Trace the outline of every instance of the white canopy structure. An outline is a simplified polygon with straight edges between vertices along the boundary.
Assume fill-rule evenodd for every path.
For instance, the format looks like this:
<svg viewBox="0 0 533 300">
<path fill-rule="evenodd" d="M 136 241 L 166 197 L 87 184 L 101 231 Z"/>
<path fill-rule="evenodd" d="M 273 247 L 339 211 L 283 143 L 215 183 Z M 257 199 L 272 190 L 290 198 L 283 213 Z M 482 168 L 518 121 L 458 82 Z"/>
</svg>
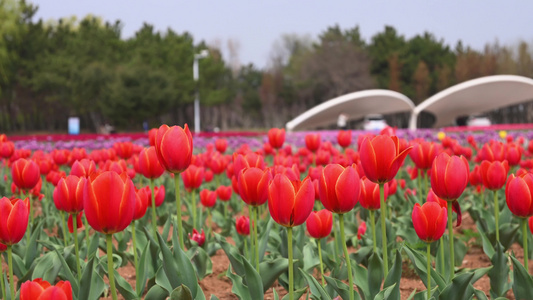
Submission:
<svg viewBox="0 0 533 300">
<path fill-rule="evenodd" d="M 442 91 L 429 98 L 417 106 L 413 111 L 410 122 L 409 129 L 416 129 L 418 115 L 423 111 L 430 112 L 436 117 L 436 121 L 433 127 L 437 128 L 452 124 L 457 117 L 462 116 L 466 116 L 477 113 L 482 113 L 499 108 L 517 104 L 531 100 L 533 100 L 533 79 L 525 77 L 512 75 L 494 75 L 470 80 L 456 85 Z"/>
<path fill-rule="evenodd" d="M 409 98 L 402 94 L 394 91 L 378 89 L 355 92 L 338 97 L 320 104 L 303 113 L 287 123 L 285 128 L 289 131 L 307 129 L 334 124 L 336 123 L 339 115 L 344 114 L 348 116 L 348 120 L 354 120 L 362 118 L 369 114 L 385 114 L 401 112 L 412 112 L 415 108 L 413 103 Z"/>
</svg>

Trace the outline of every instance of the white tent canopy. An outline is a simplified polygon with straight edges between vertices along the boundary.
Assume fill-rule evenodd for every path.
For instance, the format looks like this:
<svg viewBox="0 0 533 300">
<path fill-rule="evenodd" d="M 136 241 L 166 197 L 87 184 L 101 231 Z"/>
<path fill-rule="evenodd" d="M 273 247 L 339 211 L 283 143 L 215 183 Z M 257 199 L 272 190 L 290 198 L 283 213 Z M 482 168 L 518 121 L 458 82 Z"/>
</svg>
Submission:
<svg viewBox="0 0 533 300">
<path fill-rule="evenodd" d="M 517 104 L 533 99 L 533 79 L 525 77 L 512 75 L 494 75 L 470 80 L 456 85 L 442 91 L 429 98 L 420 104 L 414 110 L 410 122 L 410 129 L 416 129 L 418 115 L 423 111 L 430 112 L 436 117 L 436 121 L 433 127 L 437 128 L 452 124 L 457 117 L 486 112 L 499 108 Z"/>
<path fill-rule="evenodd" d="M 413 102 L 403 94 L 388 90 L 375 89 L 355 92 L 338 97 L 320 104 L 303 113 L 287 123 L 285 128 L 289 131 L 308 129 L 334 124 L 336 123 L 339 115 L 344 114 L 348 116 L 348 120 L 354 120 L 362 118 L 369 114 L 385 114 L 401 112 L 412 112 L 414 108 Z"/>
</svg>

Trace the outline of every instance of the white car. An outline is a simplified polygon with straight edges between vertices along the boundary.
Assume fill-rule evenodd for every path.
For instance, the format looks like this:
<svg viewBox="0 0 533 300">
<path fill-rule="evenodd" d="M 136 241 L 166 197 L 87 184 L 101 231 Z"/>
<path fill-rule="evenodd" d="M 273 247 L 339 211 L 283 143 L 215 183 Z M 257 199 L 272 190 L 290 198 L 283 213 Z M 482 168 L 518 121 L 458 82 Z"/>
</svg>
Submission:
<svg viewBox="0 0 533 300">
<path fill-rule="evenodd" d="M 363 123 L 363 129 L 369 131 L 379 131 L 388 126 L 382 114 L 372 114 L 366 116 Z"/>
</svg>

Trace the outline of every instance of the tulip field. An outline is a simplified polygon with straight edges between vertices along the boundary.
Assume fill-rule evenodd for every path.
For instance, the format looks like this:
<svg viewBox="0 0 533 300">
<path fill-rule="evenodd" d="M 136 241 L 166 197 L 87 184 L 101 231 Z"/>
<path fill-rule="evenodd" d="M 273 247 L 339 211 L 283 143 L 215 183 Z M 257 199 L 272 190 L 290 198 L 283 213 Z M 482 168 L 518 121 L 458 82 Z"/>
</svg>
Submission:
<svg viewBox="0 0 533 300">
<path fill-rule="evenodd" d="M 273 127 L 266 133 L 193 136 L 186 124 L 182 126 L 162 126 L 134 136 L 96 136 L 89 139 L 27 139 L 0 135 L 0 205 L 1 299 L 41 300 L 148 299 L 240 299 L 244 300 L 293 299 L 416 299 L 533 299 L 533 264 L 528 261 L 533 255 L 533 132 L 522 130 L 437 131 L 433 130 L 406 131 L 388 127 L 380 132 L 348 131 L 287 132 Z"/>
</svg>

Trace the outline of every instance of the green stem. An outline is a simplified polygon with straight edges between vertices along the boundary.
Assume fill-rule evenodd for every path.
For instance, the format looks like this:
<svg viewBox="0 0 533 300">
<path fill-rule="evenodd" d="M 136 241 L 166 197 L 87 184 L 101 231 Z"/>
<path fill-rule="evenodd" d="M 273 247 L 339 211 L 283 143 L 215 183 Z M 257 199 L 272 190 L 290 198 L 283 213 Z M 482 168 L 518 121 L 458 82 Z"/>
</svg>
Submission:
<svg viewBox="0 0 533 300">
<path fill-rule="evenodd" d="M 321 239 L 317 239 L 318 251 L 320 264 L 320 268 L 321 278 L 322 286 L 325 287 L 325 283 L 323 267 L 322 255 L 321 246 Z"/>
<path fill-rule="evenodd" d="M 482 206 L 483 209 L 485 206 L 485 194 L 483 191 L 481 194 Z"/>
<path fill-rule="evenodd" d="M 339 214 L 340 227 L 341 241 L 343 246 L 343 250 L 347 266 L 348 277 L 349 285 L 349 298 L 350 300 L 354 300 L 353 282 L 351 264 L 347 248 L 345 239 L 344 226 L 344 221 L 343 214 Z"/>
<path fill-rule="evenodd" d="M 257 226 L 254 226 L 254 235 L 255 251 L 256 269 L 258 273 L 259 271 L 259 250 L 258 239 Z M 256 206 L 253 207 L 254 213 L 254 218 L 256 225 L 258 221 L 258 212 L 259 208 Z"/>
<path fill-rule="evenodd" d="M 445 271 L 445 258 L 444 247 L 444 243 L 442 239 L 441 238 L 439 242 L 440 246 L 440 250 L 441 268 L 443 277 L 444 277 Z"/>
<path fill-rule="evenodd" d="M 422 188 L 422 177 L 421 179 L 422 173 L 422 169 L 417 170 L 419 171 L 418 174 L 417 179 L 418 187 L 420 195 L 423 195 Z"/>
<path fill-rule="evenodd" d="M 377 251 L 376 240 L 377 240 L 376 236 L 375 223 L 375 211 L 370 209 L 369 214 L 370 212 L 371 226 L 373 237 L 373 253 L 376 253 Z"/>
<path fill-rule="evenodd" d="M 528 218 L 523 218 L 522 221 L 522 229 L 523 241 L 524 261 L 524 268 L 525 268 L 527 273 L 529 274 L 528 263 L 528 241 L 527 222 Z"/>
<path fill-rule="evenodd" d="M 198 228 L 196 227 L 197 221 L 197 210 L 196 195 L 196 191 L 194 188 L 191 192 L 191 205 L 193 221 L 193 228 Z"/>
<path fill-rule="evenodd" d="M 249 259 L 250 255 L 250 253 L 248 251 L 247 241 L 247 237 L 244 237 L 244 253 L 245 257 Z"/>
<path fill-rule="evenodd" d="M 174 174 L 175 188 L 175 193 L 177 209 L 177 220 L 178 230 L 179 240 L 180 246 L 182 250 L 185 249 L 184 244 L 183 233 L 182 226 L 181 205 L 181 201 L 179 183 L 179 174 Z"/>
<path fill-rule="evenodd" d="M 431 296 L 431 260 L 430 247 L 430 243 L 427 243 L 427 299 L 429 300 Z"/>
<path fill-rule="evenodd" d="M 334 223 L 333 230 L 333 236 L 334 240 L 333 241 L 335 246 L 334 251 L 335 249 L 335 256 L 336 258 L 340 257 L 339 242 L 339 238 L 338 227 L 336 226 L 336 222 L 335 213 L 333 216 L 333 225 Z"/>
<path fill-rule="evenodd" d="M 450 273 L 449 282 L 451 282 L 454 276 L 455 259 L 454 258 L 454 247 L 453 228 L 452 201 L 447 201 L 448 207 L 448 224 L 449 242 L 450 248 L 449 246 L 450 256 Z"/>
<path fill-rule="evenodd" d="M 154 238 L 156 238 L 157 234 L 156 212 L 155 197 L 154 184 L 154 180 L 151 178 L 150 177 L 149 183 L 150 185 L 151 195 L 152 221 L 151 219 L 153 234 Z"/>
<path fill-rule="evenodd" d="M 29 193 L 30 212 L 30 221 L 27 228 L 27 239 L 26 246 L 28 247 L 30 242 L 33 225 L 34 219 L 34 215 L 33 217 L 34 211 L 33 213 L 34 208 L 33 207 L 34 205 L 32 197 L 30 190 L 27 190 L 28 195 Z M 22 191 L 21 192 L 22 194 Z"/>
<path fill-rule="evenodd" d="M 11 299 L 15 299 L 15 290 L 13 272 L 12 253 L 12 246 L 10 245 L 7 246 L 8 258 L 8 265 L 9 273 L 10 285 L 10 289 Z"/>
<path fill-rule="evenodd" d="M 255 242 L 254 233 L 255 223 L 254 219 L 253 206 L 248 206 L 249 210 L 248 209 L 249 214 L 250 226 L 250 245 L 251 243 L 250 250 L 250 263 L 251 261 L 252 265 L 255 260 L 254 255 L 255 257 Z"/>
<path fill-rule="evenodd" d="M 388 248 L 386 232 L 386 212 L 387 208 L 385 203 L 384 194 L 384 184 L 379 184 L 380 192 L 380 203 L 381 219 L 382 241 L 383 252 L 384 272 L 384 278 L 386 278 L 388 274 Z"/>
<path fill-rule="evenodd" d="M 83 218 L 85 225 L 85 234 L 86 244 L 89 245 L 89 226 L 88 221 L 86 217 L 86 215 L 84 215 Z M 87 250 L 87 260 L 89 257 L 89 253 Z"/>
<path fill-rule="evenodd" d="M 499 236 L 499 211 L 498 196 L 497 191 L 494 191 L 494 207 L 495 225 L 496 239 L 498 243 L 500 241 Z"/>
<path fill-rule="evenodd" d="M 428 191 L 429 193 L 428 186 L 428 175 L 425 169 L 424 172 L 425 174 L 424 179 L 424 193 L 420 195 L 427 195 Z"/>
<path fill-rule="evenodd" d="M 63 237 L 65 246 L 66 248 L 68 244 L 68 237 L 66 227 L 67 227 L 65 223 L 64 215 L 63 211 L 60 211 L 60 216 L 62 224 Z"/>
<path fill-rule="evenodd" d="M 224 216 L 225 220 L 226 218 L 227 220 L 228 210 L 229 201 L 225 201 L 223 204 Z"/>
<path fill-rule="evenodd" d="M 113 258 L 112 249 L 113 251 L 112 244 L 112 234 L 107 234 L 106 236 L 107 248 L 108 271 L 108 276 L 113 300 L 117 300 L 117 295 L 114 278 L 114 271 Z"/>
<path fill-rule="evenodd" d="M 135 220 L 133 220 L 132 223 L 132 244 L 133 248 L 134 260 L 135 274 L 139 274 L 138 269 L 138 258 L 136 244 L 136 239 L 135 224 Z"/>
<path fill-rule="evenodd" d="M 6 299 L 6 290 L 4 281 L 4 277 L 3 268 L 0 267 L 0 281 L 2 293 L 2 299 Z M 0 266 L 2 266 L 2 257 L 0 254 Z"/>
<path fill-rule="evenodd" d="M 77 233 L 77 214 L 75 213 L 71 214 L 73 227 L 73 234 L 75 246 L 76 264 L 77 270 L 78 280 L 81 281 L 81 275 L 82 277 L 81 270 L 79 254 L 78 234 Z"/>
<path fill-rule="evenodd" d="M 207 217 L 209 221 L 208 224 L 208 236 L 210 236 L 212 231 L 212 218 L 210 208 L 206 208 L 208 216 L 209 217 Z"/>
<path fill-rule="evenodd" d="M 294 287 L 293 270 L 293 258 L 292 237 L 292 227 L 287 227 L 288 255 L 289 266 L 288 270 L 289 274 L 289 300 L 294 300 L 294 296 L 293 291 Z"/>
</svg>

